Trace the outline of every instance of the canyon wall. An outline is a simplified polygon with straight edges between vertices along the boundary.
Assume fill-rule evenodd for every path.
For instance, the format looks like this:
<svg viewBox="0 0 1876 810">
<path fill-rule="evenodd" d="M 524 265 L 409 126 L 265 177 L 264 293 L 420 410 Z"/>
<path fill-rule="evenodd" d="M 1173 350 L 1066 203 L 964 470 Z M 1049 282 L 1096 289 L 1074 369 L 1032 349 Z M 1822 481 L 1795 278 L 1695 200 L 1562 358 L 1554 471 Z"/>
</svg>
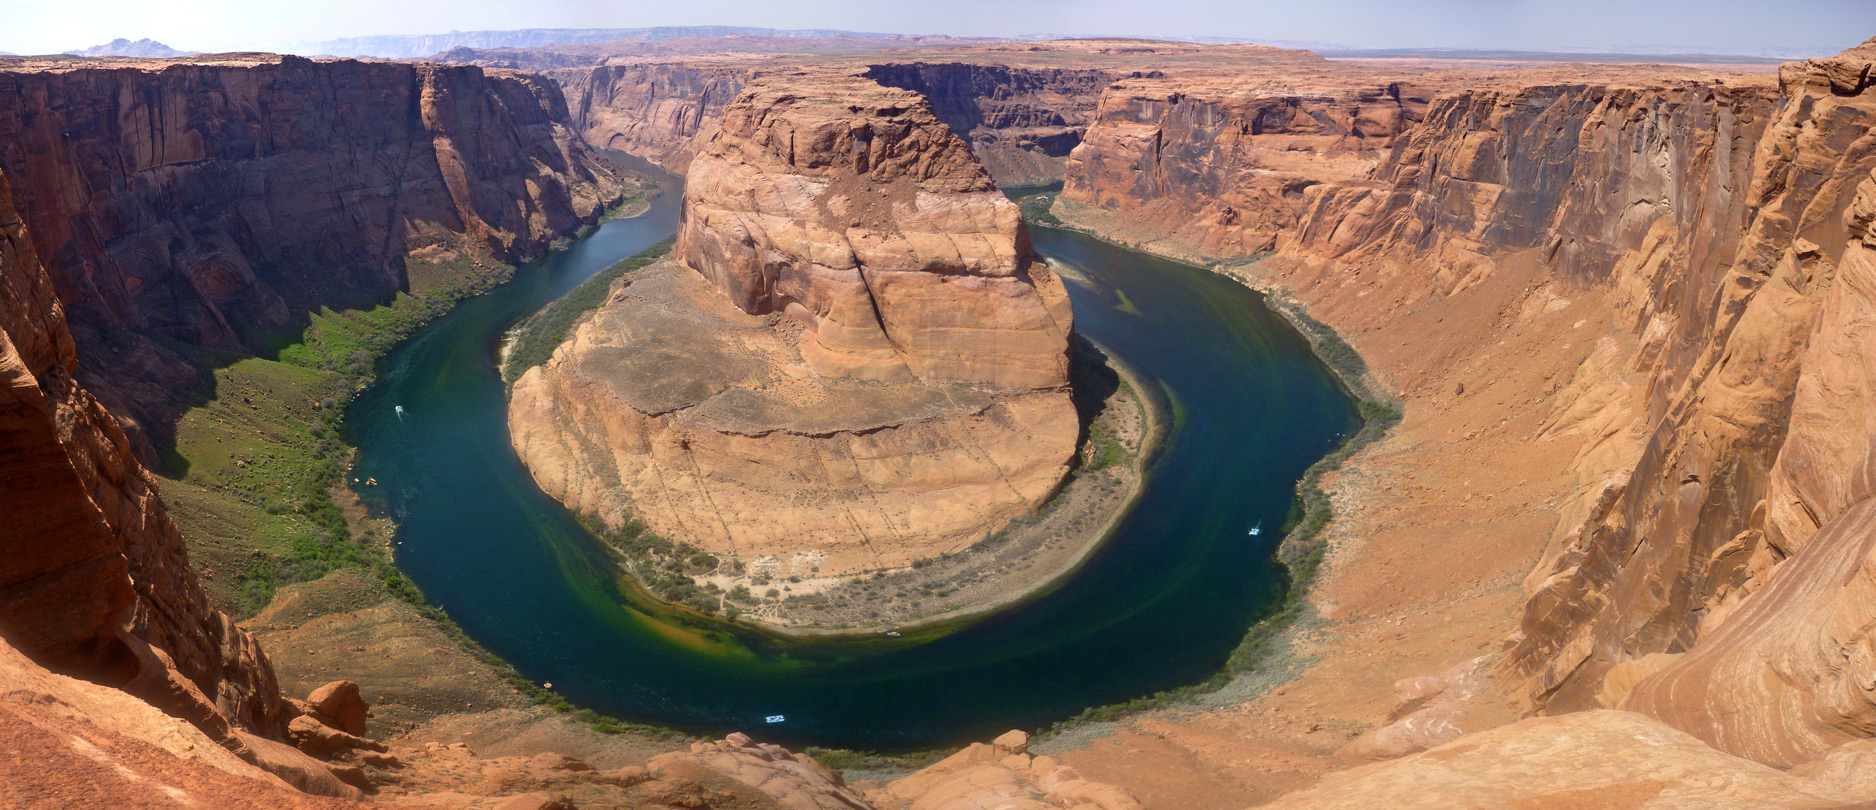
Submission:
<svg viewBox="0 0 1876 810">
<path fill-rule="evenodd" d="M 768 79 L 741 96 L 687 176 L 683 217 L 674 253 L 748 314 L 786 312 L 808 320 L 801 350 L 817 374 L 894 381 L 912 379 L 1038 388 L 1059 387 L 1067 383 L 1066 343 L 1070 325 L 1064 291 L 1034 251 L 1016 206 L 1003 196 L 967 144 L 940 120 L 923 97 L 858 78 Z"/>
<path fill-rule="evenodd" d="M 509 423 L 521 456 L 546 492 L 616 526 L 635 516 L 661 534 L 749 563 L 809 560 L 823 578 L 896 566 L 965 547 L 1040 505 L 1062 482 L 1080 436 L 1067 381 L 1072 314 L 1063 284 L 1033 252 L 1016 206 L 998 192 L 985 169 L 920 96 L 843 73 L 763 76 L 727 108 L 719 131 L 691 164 L 674 260 L 618 281 L 607 305 L 581 325 L 545 366 L 528 371 L 515 385 Z"/>
<path fill-rule="evenodd" d="M 1862 509 L 1876 475 L 1872 414 L 1870 224 L 1876 210 L 1874 47 L 1867 44 L 1837 57 L 1784 66 L 1776 88 L 1748 77 L 1679 77 L 1672 71 L 1546 69 L 1527 76 L 1454 74 L 1423 91 L 1350 91 L 1346 97 L 1390 106 L 1373 127 L 1328 114 L 1301 120 L 1334 140 L 1283 157 L 1330 156 L 1285 173 L 1243 157 L 1266 129 L 1243 111 L 1272 103 L 1253 88 L 1232 95 L 1136 80 L 1117 82 L 1075 154 L 1058 209 L 1115 236 L 1195 257 L 1230 257 L 1277 251 L 1252 272 L 1351 322 L 1330 321 L 1365 334 L 1433 303 L 1516 278 L 1522 300 L 1481 325 L 1500 337 L 1544 307 L 1590 306 L 1613 324 L 1590 359 L 1537 393 L 1550 416 L 1522 444 L 1576 432 L 1587 437 L 1548 504 L 1560 517 L 1552 534 L 1527 541 L 1538 553 L 1500 669 L 1536 712 L 1559 713 L 1612 705 L 1639 711 L 1728 752 L 1784 768 L 1817 759 L 1844 742 L 1876 733 L 1876 703 L 1857 682 L 1876 670 L 1869 653 L 1868 521 Z M 1246 225 L 1234 200 L 1256 197 L 1257 220 Z M 1452 395 L 1416 389 L 1414 397 L 1464 400 L 1467 384 Z M 1504 348 L 1482 338 L 1475 357 Z M 1378 133 L 1371 151 L 1353 133 Z"/>
<path fill-rule="evenodd" d="M 1093 115 L 1102 90 L 1117 77 L 1112 72 L 1098 69 L 1013 67 L 1009 65 L 959 62 L 939 63 L 914 62 L 872 65 L 863 75 L 886 86 L 914 91 L 926 97 L 941 120 L 970 143 L 973 150 L 999 184 L 1008 187 L 1045 184 L 1062 179 L 1068 155 L 1077 146 Z"/>
<path fill-rule="evenodd" d="M 747 64 L 702 61 L 694 63 L 643 63 L 550 71 L 550 75 L 562 85 L 573 129 L 594 147 L 624 151 L 644 158 L 672 172 L 682 174 L 721 121 L 724 109 L 737 97 L 752 71 Z"/>
<path fill-rule="evenodd" d="M 1780 76 L 1787 102 L 1759 150 L 1760 169 L 1751 188 L 1755 216 L 1720 304 L 1731 323 L 1730 333 L 1709 349 L 1711 370 L 1676 403 L 1692 430 L 1657 441 L 1667 459 L 1648 468 L 1678 481 L 1679 492 L 1657 483 L 1648 494 L 1701 502 L 1693 495 L 1735 479 L 1729 499 L 1736 510 L 1705 509 L 1696 523 L 1690 568 L 1713 582 L 1690 644 L 1667 644 L 1641 650 L 1666 654 L 1633 665 L 1649 672 L 1622 700 L 1623 707 L 1654 714 L 1731 752 L 1783 767 L 1810 761 L 1853 739 L 1876 736 L 1876 650 L 1869 628 L 1876 623 L 1876 553 L 1871 512 L 1876 503 L 1876 221 L 1876 51 L 1876 41 L 1838 57 L 1787 66 Z M 1711 426 L 1729 426 L 1752 437 L 1742 442 Z M 1735 399 L 1765 403 L 1740 416 Z"/>
<path fill-rule="evenodd" d="M 404 257 L 476 254 L 512 262 L 542 252 L 551 241 L 592 220 L 620 193 L 620 179 L 567 126 L 568 112 L 555 84 L 536 76 L 463 67 L 307 60 L 295 57 L 234 56 L 192 63 L 15 62 L 0 67 L 0 166 L 13 180 L 15 198 L 83 351 L 79 376 L 131 427 L 164 437 L 171 394 L 197 382 L 197 371 L 166 340 L 223 351 L 257 352 L 293 331 L 318 307 L 370 307 L 407 288 Z"/>
<path fill-rule="evenodd" d="M 999 184 L 1010 186 L 1042 184 L 1061 179 L 1068 154 L 1079 143 L 1102 90 L 1116 75 L 1103 69 L 1027 67 L 977 62 L 883 62 L 854 65 L 855 72 L 880 84 L 919 93 L 932 105 L 935 115 L 966 141 Z M 701 58 L 555 70 L 549 74 L 563 86 L 575 129 L 594 147 L 625 150 L 682 175 L 717 129 L 729 104 L 760 71 L 791 69 L 745 59 Z"/>
<path fill-rule="evenodd" d="M 74 379 L 79 357 L 50 277 L 43 271 L 5 178 L 0 177 L 0 349 L 0 455 L 7 460 L 0 472 L 0 631 L 10 644 L 48 667 L 124 689 L 199 727 L 220 742 L 238 748 L 231 725 L 265 735 L 284 734 L 281 700 L 271 667 L 253 639 L 226 616 L 211 610 L 188 562 L 185 546 L 159 499 L 151 475 L 140 466 L 116 420 Z"/>
<path fill-rule="evenodd" d="M 1121 80 L 1102 95 L 1083 144 L 1067 158 L 1062 199 L 1114 212 L 1137 229 L 1185 241 L 1206 254 L 1237 256 L 1272 250 L 1296 228 L 1307 207 L 1307 189 L 1366 177 L 1387 155 L 1397 138 L 1425 116 L 1430 92 L 1399 82 L 1354 80 L 1302 88 L 1254 80 L 1153 78 Z"/>
</svg>

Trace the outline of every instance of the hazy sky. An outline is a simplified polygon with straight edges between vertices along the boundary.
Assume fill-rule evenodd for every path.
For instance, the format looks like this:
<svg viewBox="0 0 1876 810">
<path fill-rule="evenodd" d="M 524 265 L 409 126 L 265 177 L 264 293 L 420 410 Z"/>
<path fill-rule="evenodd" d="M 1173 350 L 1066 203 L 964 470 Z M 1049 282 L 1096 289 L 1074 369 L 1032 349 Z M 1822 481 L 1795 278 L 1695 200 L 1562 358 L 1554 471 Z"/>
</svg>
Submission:
<svg viewBox="0 0 1876 810">
<path fill-rule="evenodd" d="M 0 0 L 0 52 L 47 53 L 90 46 L 118 38 L 152 38 L 184 50 L 224 50 L 259 44 L 375 34 L 425 34 L 457 30 L 714 24 L 964 35 L 1113 34 L 1140 36 L 1205 35 L 1270 40 L 1309 40 L 1363 46 L 1541 49 L 1668 45 L 1695 48 L 1796 47 L 1841 49 L 1876 34 L 1876 0 L 1237 0 L 654 0 L 402 0 L 396 3 L 347 0 Z"/>
</svg>

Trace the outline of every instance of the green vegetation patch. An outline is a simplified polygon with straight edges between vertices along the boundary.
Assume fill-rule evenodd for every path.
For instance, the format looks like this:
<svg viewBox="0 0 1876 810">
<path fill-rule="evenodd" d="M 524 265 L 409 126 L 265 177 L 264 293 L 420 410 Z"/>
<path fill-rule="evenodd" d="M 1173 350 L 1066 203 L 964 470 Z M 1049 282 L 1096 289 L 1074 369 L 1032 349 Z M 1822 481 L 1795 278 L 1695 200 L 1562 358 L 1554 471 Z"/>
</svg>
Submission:
<svg viewBox="0 0 1876 810">
<path fill-rule="evenodd" d="M 1051 210 L 1057 197 L 1057 193 L 1040 193 L 1022 197 L 1018 201 L 1019 210 L 1024 220 L 1033 224 L 1059 228 L 1064 227 L 1064 223 Z"/>
<path fill-rule="evenodd" d="M 196 348 L 178 347 L 211 371 L 213 383 L 181 395 L 192 404 L 178 421 L 175 445 L 160 452 L 165 496 L 216 605 L 244 619 L 264 609 L 279 585 L 314 580 L 337 568 L 365 565 L 365 548 L 379 538 L 353 536 L 332 494 L 349 464 L 351 450 L 340 438 L 344 405 L 375 376 L 375 360 L 416 329 L 463 299 L 510 278 L 513 267 L 485 260 L 460 258 L 437 261 L 411 259 L 406 266 L 413 294 L 399 293 L 391 303 L 364 310 L 315 312 L 299 339 L 280 348 L 276 358 L 218 356 Z"/>
<path fill-rule="evenodd" d="M 652 532 L 640 521 L 629 517 L 620 528 L 609 528 L 588 515 L 579 515 L 580 521 L 591 533 L 619 553 L 627 573 L 660 601 L 690 608 L 708 616 L 721 613 L 735 619 L 741 610 L 728 602 L 741 601 L 746 604 L 755 601 L 748 590 L 740 587 L 727 595 L 712 582 L 699 586 L 692 577 L 717 571 L 725 563 L 717 557 L 691 544 L 666 539 Z M 731 566 L 740 571 L 739 563 L 730 562 Z"/>
<path fill-rule="evenodd" d="M 668 254 L 674 243 L 673 237 L 661 241 L 597 274 L 566 295 L 545 307 L 517 327 L 504 370 L 505 381 L 511 383 L 528 370 L 545 363 L 583 317 L 605 303 L 613 282 L 625 274 L 656 262 Z"/>
</svg>

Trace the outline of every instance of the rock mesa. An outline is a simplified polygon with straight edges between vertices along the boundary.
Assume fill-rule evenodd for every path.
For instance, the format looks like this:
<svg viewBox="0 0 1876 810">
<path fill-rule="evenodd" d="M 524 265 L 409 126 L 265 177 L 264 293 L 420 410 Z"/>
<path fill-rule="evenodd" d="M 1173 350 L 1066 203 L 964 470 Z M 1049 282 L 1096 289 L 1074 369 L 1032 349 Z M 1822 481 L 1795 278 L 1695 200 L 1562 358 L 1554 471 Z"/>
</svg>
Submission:
<svg viewBox="0 0 1876 810">
<path fill-rule="evenodd" d="M 721 128 L 691 165 L 675 259 L 628 276 L 544 367 L 527 372 L 516 384 L 509 418 L 517 448 L 546 492 L 614 524 L 634 515 L 660 533 L 749 561 L 814 554 L 822 574 L 891 566 L 967 546 L 1044 501 L 1064 478 L 1080 432 L 1066 374 L 1072 317 L 1064 287 L 1031 248 L 1021 218 L 965 143 L 937 118 L 923 97 L 852 76 L 784 76 L 754 81 L 726 111 Z"/>
</svg>

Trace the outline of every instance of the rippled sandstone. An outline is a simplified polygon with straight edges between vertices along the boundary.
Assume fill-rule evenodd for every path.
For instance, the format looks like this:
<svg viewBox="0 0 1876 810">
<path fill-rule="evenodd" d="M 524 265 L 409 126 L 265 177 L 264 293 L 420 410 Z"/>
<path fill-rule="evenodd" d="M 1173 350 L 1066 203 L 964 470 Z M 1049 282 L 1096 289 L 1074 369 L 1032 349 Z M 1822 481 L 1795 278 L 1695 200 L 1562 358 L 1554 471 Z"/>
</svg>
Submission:
<svg viewBox="0 0 1876 810">
<path fill-rule="evenodd" d="M 965 547 L 1045 501 L 1065 477 L 1080 431 L 1068 386 L 1068 343 L 1073 320 L 1063 285 L 1033 252 L 1015 206 L 998 192 L 984 168 L 920 96 L 848 75 L 770 77 L 747 86 L 687 176 L 683 223 L 672 260 L 628 276 L 546 365 L 525 374 L 515 385 L 509 423 L 518 449 L 545 492 L 616 525 L 634 516 L 661 534 L 757 565 L 807 560 L 823 575 L 892 567 Z"/>
</svg>

